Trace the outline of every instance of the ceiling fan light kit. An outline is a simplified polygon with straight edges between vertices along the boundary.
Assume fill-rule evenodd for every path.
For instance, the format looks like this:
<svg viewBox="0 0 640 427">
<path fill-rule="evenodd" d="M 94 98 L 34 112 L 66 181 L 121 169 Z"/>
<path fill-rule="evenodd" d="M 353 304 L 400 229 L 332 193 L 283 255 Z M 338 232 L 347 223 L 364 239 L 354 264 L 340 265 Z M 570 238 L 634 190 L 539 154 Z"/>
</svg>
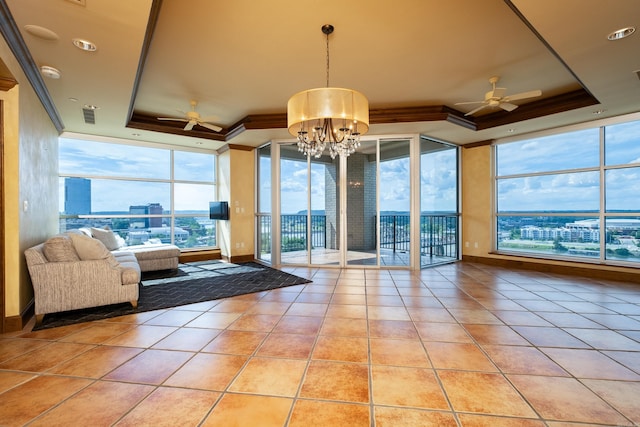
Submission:
<svg viewBox="0 0 640 427">
<path fill-rule="evenodd" d="M 461 105 L 482 104 L 464 115 L 467 116 L 472 115 L 479 111 L 489 107 L 495 108 L 497 107 L 509 112 L 514 110 L 519 106 L 510 102 L 513 101 L 527 99 L 541 96 L 542 94 L 541 90 L 534 90 L 505 96 L 506 88 L 496 87 L 499 77 L 494 76 L 489 79 L 489 82 L 492 86 L 492 90 L 486 92 L 483 101 L 458 102 L 454 105 Z"/>
<path fill-rule="evenodd" d="M 326 87 L 307 90 L 295 94 L 288 101 L 287 109 L 288 129 L 291 135 L 296 136 L 298 141 L 298 150 L 305 155 L 319 158 L 328 146 L 330 155 L 333 160 L 337 155 L 348 156 L 353 153 L 360 146 L 360 136 L 367 132 L 369 128 L 369 107 L 367 98 L 360 92 L 350 89 L 329 87 L 329 36 L 334 30 L 334 26 L 326 24 L 321 28 L 326 37 Z"/>
</svg>

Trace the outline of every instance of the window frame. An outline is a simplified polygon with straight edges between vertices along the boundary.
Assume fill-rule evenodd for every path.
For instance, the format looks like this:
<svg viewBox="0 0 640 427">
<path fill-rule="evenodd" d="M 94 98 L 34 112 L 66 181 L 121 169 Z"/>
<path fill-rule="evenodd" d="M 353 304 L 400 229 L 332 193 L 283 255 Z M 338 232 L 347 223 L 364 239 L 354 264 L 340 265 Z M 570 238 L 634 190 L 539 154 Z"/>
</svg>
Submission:
<svg viewBox="0 0 640 427">
<path fill-rule="evenodd" d="M 110 181 L 130 181 L 169 184 L 169 213 L 157 214 L 138 214 L 120 213 L 112 215 L 100 214 L 87 214 L 75 215 L 81 219 L 91 219 L 104 220 L 113 218 L 134 219 L 168 218 L 170 225 L 171 243 L 176 244 L 175 236 L 176 218 L 191 218 L 208 217 L 208 210 L 201 215 L 195 215 L 191 213 L 176 213 L 174 193 L 176 184 L 181 185 L 205 185 L 214 187 L 211 201 L 218 201 L 218 191 L 219 157 L 217 151 L 165 144 L 159 144 L 148 142 L 120 139 L 115 139 L 78 134 L 63 134 L 58 139 L 76 140 L 89 142 L 156 149 L 169 151 L 169 178 L 142 178 L 133 176 L 117 175 L 97 175 L 69 173 L 62 173 L 58 170 L 58 179 L 73 178 L 80 178 Z M 176 151 L 199 153 L 213 156 L 214 165 L 213 181 L 199 181 L 175 179 L 175 155 Z M 182 252 L 219 249 L 219 228 L 214 221 L 214 228 L 215 246 L 180 247 Z M 59 224 L 64 217 L 69 217 L 61 211 L 60 207 L 58 212 Z M 65 231 L 60 228 L 60 232 Z"/>
<path fill-rule="evenodd" d="M 607 165 L 605 156 L 606 144 L 605 127 L 614 125 L 633 122 L 640 122 L 640 112 L 627 115 L 594 121 L 578 125 L 568 126 L 496 140 L 491 145 L 491 151 L 492 207 L 492 254 L 564 261 L 575 263 L 591 263 L 607 265 L 640 268 L 640 262 L 634 260 L 628 261 L 617 259 L 613 259 L 607 256 L 607 220 L 616 219 L 640 219 L 640 210 L 624 212 L 607 211 L 605 202 L 606 192 L 606 184 L 605 179 L 607 171 L 634 168 L 640 167 L 640 163 L 634 163 Z M 516 212 L 504 211 L 498 211 L 498 185 L 500 180 L 514 178 L 553 175 L 581 172 L 593 172 L 598 171 L 599 177 L 599 205 L 597 211 L 577 211 L 573 212 L 559 211 L 520 211 Z M 600 233 L 599 248 L 599 254 L 597 258 L 590 257 L 568 256 L 521 250 L 510 250 L 503 248 L 499 248 L 500 233 L 499 224 L 500 218 L 509 217 L 533 217 L 570 217 L 593 218 L 598 220 Z M 592 167 L 548 171 L 531 173 L 523 173 L 498 176 L 499 164 L 498 147 L 503 144 L 526 141 L 531 139 L 552 136 L 558 136 L 572 132 L 595 128 L 599 128 L 599 165 Z"/>
</svg>

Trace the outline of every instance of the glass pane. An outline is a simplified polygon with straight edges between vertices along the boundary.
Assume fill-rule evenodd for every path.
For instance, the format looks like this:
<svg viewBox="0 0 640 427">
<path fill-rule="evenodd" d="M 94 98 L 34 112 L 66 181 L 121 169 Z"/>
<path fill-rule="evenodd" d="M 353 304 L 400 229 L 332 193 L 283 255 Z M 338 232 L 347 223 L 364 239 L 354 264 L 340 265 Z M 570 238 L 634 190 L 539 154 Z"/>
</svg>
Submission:
<svg viewBox="0 0 640 427">
<path fill-rule="evenodd" d="M 270 214 L 259 214 L 257 218 L 258 236 L 258 258 L 266 262 L 271 263 L 272 245 L 272 218 Z"/>
<path fill-rule="evenodd" d="M 208 216 L 209 208 L 209 202 L 215 200 L 215 185 L 199 184 L 184 184 L 176 183 L 174 186 L 174 209 L 177 214 L 184 213 L 204 215 Z"/>
<path fill-rule="evenodd" d="M 281 224 L 281 261 L 284 265 L 288 263 L 301 264 L 308 264 L 307 252 L 308 248 L 307 239 L 308 173 L 307 158 L 299 152 L 296 144 L 281 146 L 280 172 Z"/>
<path fill-rule="evenodd" d="M 318 158 L 311 158 L 311 245 L 311 263 L 321 265 L 338 265 L 340 261 L 338 235 L 339 223 L 339 178 L 338 174 L 339 158 L 332 160 L 329 155 Z"/>
<path fill-rule="evenodd" d="M 546 255 L 582 258 L 598 258 L 600 254 L 600 233 L 599 220 L 595 218 L 584 217 L 532 216 L 525 217 L 513 216 L 499 216 L 498 221 L 498 232 L 497 237 L 498 249 L 514 252 L 526 252 Z"/>
<path fill-rule="evenodd" d="M 182 249 L 193 248 L 212 247 L 217 246 L 216 237 L 216 228 L 217 220 L 210 220 L 208 216 L 191 216 L 187 217 L 179 216 L 175 218 L 174 243 Z"/>
<path fill-rule="evenodd" d="M 160 213 L 170 213 L 170 183 L 101 179 L 90 179 L 60 178 L 60 211 L 69 214 L 129 214 L 132 208 L 137 208 L 141 206 L 156 206 Z M 90 207 L 90 212 L 85 211 Z"/>
<path fill-rule="evenodd" d="M 605 128 L 605 165 L 620 165 L 632 163 L 640 163 L 640 120 L 633 122 L 607 126 Z"/>
<path fill-rule="evenodd" d="M 258 149 L 258 157 L 259 155 L 258 166 L 259 170 L 258 177 L 259 182 L 258 189 L 258 212 L 263 213 L 271 213 L 271 181 L 272 177 L 271 170 L 271 146 L 269 145 Z"/>
<path fill-rule="evenodd" d="M 211 154 L 193 152 L 179 151 L 174 151 L 174 180 L 193 181 L 215 182 L 215 155 Z"/>
<path fill-rule="evenodd" d="M 421 211 L 420 224 L 421 266 L 424 267 L 442 262 L 449 262 L 458 257 L 458 220 L 457 211 L 458 207 L 457 176 L 457 148 L 423 138 L 420 143 L 421 154 L 420 159 L 420 194 Z"/>
<path fill-rule="evenodd" d="M 104 176 L 138 178 L 165 179 L 170 179 L 170 150 L 82 140 L 59 138 L 59 173 L 92 176 Z"/>
<path fill-rule="evenodd" d="M 346 182 L 346 195 L 347 205 L 344 210 L 346 214 L 347 265 L 378 265 L 376 238 L 376 214 L 377 210 L 376 201 L 377 149 L 377 141 L 362 141 L 356 153 L 351 154 L 347 159 Z"/>
<path fill-rule="evenodd" d="M 630 217 L 626 218 L 616 217 L 609 217 L 605 219 L 606 229 L 606 253 L 605 258 L 610 260 L 640 263 L 640 217 Z"/>
<path fill-rule="evenodd" d="M 595 128 L 572 132 L 497 145 L 496 149 L 497 157 L 497 176 L 565 170 L 599 166 L 599 129 Z"/>
<path fill-rule="evenodd" d="M 410 140 L 387 140 L 380 142 L 380 181 L 379 185 L 380 239 L 380 265 L 387 266 L 410 266 L 410 194 Z"/>
<path fill-rule="evenodd" d="M 572 173 L 504 179 L 497 180 L 498 212 L 548 212 L 552 211 L 559 212 L 573 211 L 590 212 L 599 210 L 600 197 L 599 172 L 588 172 Z"/>
<path fill-rule="evenodd" d="M 420 188 L 421 196 L 421 209 L 422 213 L 430 213 L 457 212 L 457 148 L 448 146 L 428 140 L 421 139 L 421 154 L 420 158 L 421 172 Z"/>
<path fill-rule="evenodd" d="M 637 196 L 640 194 L 640 167 L 629 168 L 608 170 L 605 173 L 606 204 L 606 212 L 621 212 L 640 211 L 640 197 Z"/>
</svg>

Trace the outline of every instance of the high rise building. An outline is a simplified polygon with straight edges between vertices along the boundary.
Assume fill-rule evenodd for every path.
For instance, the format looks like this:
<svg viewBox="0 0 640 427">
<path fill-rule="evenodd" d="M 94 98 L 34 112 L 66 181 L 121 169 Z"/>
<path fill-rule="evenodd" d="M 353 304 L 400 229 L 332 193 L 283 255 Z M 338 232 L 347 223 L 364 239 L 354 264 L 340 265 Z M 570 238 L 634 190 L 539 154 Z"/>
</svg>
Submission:
<svg viewBox="0 0 640 427">
<path fill-rule="evenodd" d="M 128 212 L 133 215 L 159 215 L 163 214 L 163 208 L 161 204 L 157 203 L 150 203 L 146 205 L 131 205 Z M 159 217 L 155 218 L 143 218 L 131 219 L 130 224 L 131 228 L 139 228 L 162 227 L 162 218 Z"/>
<path fill-rule="evenodd" d="M 150 203 L 148 206 L 148 214 L 153 215 L 159 215 L 163 214 L 163 208 L 161 204 L 157 203 Z M 152 227 L 162 227 L 162 218 L 158 217 L 152 218 L 154 217 L 150 218 L 149 219 L 149 226 Z"/>
<path fill-rule="evenodd" d="M 91 179 L 81 178 L 69 177 L 65 179 L 65 200 L 64 211 L 66 215 L 91 214 Z"/>
</svg>

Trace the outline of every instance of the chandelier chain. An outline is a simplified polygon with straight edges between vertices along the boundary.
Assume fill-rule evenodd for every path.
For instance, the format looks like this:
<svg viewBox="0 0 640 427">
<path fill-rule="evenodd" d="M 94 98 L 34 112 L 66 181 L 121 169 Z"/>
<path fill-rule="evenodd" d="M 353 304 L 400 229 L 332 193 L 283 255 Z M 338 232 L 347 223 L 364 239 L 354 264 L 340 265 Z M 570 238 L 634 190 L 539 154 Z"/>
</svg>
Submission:
<svg viewBox="0 0 640 427">
<path fill-rule="evenodd" d="M 329 87 L 329 80 L 330 64 L 329 43 L 329 33 L 327 33 L 326 36 L 326 87 Z"/>
</svg>

